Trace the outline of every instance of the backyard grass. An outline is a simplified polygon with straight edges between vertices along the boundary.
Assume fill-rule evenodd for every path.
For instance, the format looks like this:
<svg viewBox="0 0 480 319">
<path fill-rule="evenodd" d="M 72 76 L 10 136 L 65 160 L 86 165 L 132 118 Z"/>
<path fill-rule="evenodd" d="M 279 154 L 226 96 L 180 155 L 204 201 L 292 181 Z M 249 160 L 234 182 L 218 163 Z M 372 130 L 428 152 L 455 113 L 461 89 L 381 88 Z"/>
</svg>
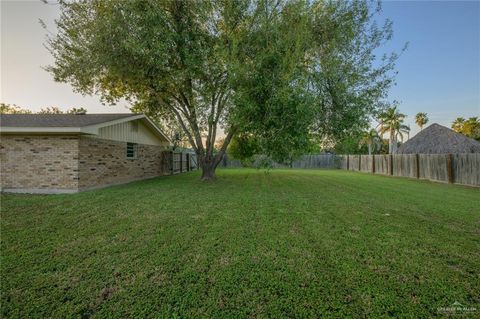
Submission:
<svg viewBox="0 0 480 319">
<path fill-rule="evenodd" d="M 480 317 L 480 189 L 459 186 L 333 170 L 226 170 L 218 170 L 218 181 L 211 183 L 199 182 L 199 172 L 165 177 L 72 195 L 1 195 L 1 317 L 98 318 L 132 317 L 181 318 L 241 318 L 396 317 L 420 318 L 451 315 L 441 307 L 450 307 L 457 301 L 471 310 L 462 314 Z"/>
</svg>

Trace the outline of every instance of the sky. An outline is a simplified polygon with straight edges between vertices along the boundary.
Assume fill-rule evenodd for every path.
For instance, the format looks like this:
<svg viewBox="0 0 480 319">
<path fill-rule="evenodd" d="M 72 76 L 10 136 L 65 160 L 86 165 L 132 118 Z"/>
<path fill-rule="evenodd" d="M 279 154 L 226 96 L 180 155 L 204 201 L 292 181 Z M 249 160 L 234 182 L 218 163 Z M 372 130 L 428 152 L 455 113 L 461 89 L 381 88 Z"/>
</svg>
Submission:
<svg viewBox="0 0 480 319">
<path fill-rule="evenodd" d="M 400 102 L 400 112 L 407 114 L 407 124 L 412 127 L 411 137 L 420 130 L 413 119 L 417 112 L 426 112 L 430 120 L 429 124 L 437 123 L 450 127 L 452 121 L 458 117 L 465 117 L 480 116 L 480 0 L 478 1 L 389 1 L 383 3 L 382 18 L 390 18 L 393 22 L 394 37 L 385 49 L 399 52 L 404 44 L 408 42 L 408 48 L 397 61 L 397 85 L 390 90 L 389 98 Z"/>
<path fill-rule="evenodd" d="M 399 52 L 407 41 L 409 43 L 408 50 L 403 53 L 397 63 L 397 84 L 390 90 L 389 99 L 400 101 L 400 110 L 407 115 L 406 123 L 412 127 L 411 137 L 419 130 L 414 121 L 414 117 L 417 112 L 427 112 L 431 124 L 435 122 L 447 126 L 457 117 L 465 117 L 480 116 L 480 0 L 477 1 L 385 1 L 379 21 L 389 18 L 393 21 L 394 37 L 382 50 Z M 54 82 L 52 76 L 42 68 L 52 63 L 53 59 L 43 45 L 45 40 L 46 31 L 40 26 L 39 19 L 43 20 L 50 31 L 55 32 L 54 20 L 59 14 L 58 5 L 47 5 L 38 0 L 27 1 L 21 0 L 12 1 L 0 0 L 1 32 L 1 52 L 0 102 L 14 104 L 36 111 L 45 106 L 57 106 L 64 110 L 73 107 L 84 107 L 91 113 L 128 112 L 128 103 L 122 102 L 115 106 L 102 105 L 97 96 L 84 96 L 74 92 L 68 84 Z"/>
</svg>

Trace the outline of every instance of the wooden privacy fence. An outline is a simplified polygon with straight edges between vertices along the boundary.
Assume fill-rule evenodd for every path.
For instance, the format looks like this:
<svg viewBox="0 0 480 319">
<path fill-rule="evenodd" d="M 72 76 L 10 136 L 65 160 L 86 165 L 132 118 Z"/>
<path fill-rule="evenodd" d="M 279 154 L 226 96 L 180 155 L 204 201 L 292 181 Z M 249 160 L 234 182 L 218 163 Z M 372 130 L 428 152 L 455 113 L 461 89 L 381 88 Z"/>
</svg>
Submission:
<svg viewBox="0 0 480 319">
<path fill-rule="evenodd" d="M 466 154 L 405 154 L 383 155 L 342 155 L 338 156 L 340 162 L 339 167 L 342 169 L 386 175 L 425 179 L 436 181 L 476 186 L 480 186 L 480 153 L 470 153 Z"/>
<path fill-rule="evenodd" d="M 407 177 L 475 186 L 480 186 L 480 153 L 469 153 L 467 154 L 405 154 L 383 155 L 341 155 L 327 154 L 305 155 L 293 162 L 291 166 L 271 162 L 269 167 L 276 168 L 304 168 L 309 169 L 318 168 L 323 169 L 338 168 L 346 170 L 365 172 L 376 174 Z M 232 168 L 239 167 L 243 167 L 239 160 L 231 159 L 226 156 L 219 166 Z M 261 160 L 265 160 L 265 156 L 257 155 L 252 166 L 257 167 L 255 163 Z"/>
<path fill-rule="evenodd" d="M 303 155 L 298 160 L 293 161 L 291 165 L 280 164 L 270 160 L 264 155 L 256 155 L 251 166 L 256 167 L 262 166 L 260 165 L 268 160 L 270 168 L 306 168 L 304 169 L 313 168 L 339 168 L 339 161 L 336 155 L 330 154 L 317 154 L 313 155 Z M 235 159 L 231 159 L 226 153 L 219 165 L 219 167 L 232 168 L 239 168 L 244 167 L 240 160 Z"/>
<path fill-rule="evenodd" d="M 192 152 L 187 152 L 165 151 L 161 153 L 162 159 L 161 164 L 162 162 L 162 170 L 164 175 L 171 175 L 198 169 L 197 158 L 196 154 Z"/>
<path fill-rule="evenodd" d="M 292 163 L 292 168 L 338 168 L 338 160 L 336 156 L 332 154 L 319 154 L 317 155 L 305 155 L 300 158 Z"/>
</svg>

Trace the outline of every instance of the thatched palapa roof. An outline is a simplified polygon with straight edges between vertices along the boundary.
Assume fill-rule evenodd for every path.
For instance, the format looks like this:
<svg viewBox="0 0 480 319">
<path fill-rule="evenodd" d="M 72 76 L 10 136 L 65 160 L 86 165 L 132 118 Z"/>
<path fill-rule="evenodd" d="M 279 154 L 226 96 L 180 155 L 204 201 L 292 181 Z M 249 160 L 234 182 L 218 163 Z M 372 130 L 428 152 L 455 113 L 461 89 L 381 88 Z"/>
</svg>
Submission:
<svg viewBox="0 0 480 319">
<path fill-rule="evenodd" d="M 403 144 L 398 149 L 397 154 L 439 154 L 472 153 L 480 153 L 480 142 L 465 136 L 439 124 L 434 123 L 423 130 Z"/>
</svg>

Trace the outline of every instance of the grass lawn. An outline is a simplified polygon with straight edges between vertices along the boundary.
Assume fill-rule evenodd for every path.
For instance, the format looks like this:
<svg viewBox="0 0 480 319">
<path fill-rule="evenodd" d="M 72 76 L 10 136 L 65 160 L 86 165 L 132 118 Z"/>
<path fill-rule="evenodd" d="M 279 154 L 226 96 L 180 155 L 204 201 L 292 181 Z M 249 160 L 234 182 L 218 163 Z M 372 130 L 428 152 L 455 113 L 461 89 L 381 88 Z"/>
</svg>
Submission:
<svg viewBox="0 0 480 319">
<path fill-rule="evenodd" d="M 165 177 L 73 195 L 1 195 L 1 317 L 79 317 L 238 318 L 253 317 L 288 318 L 345 317 L 405 317 L 414 318 L 443 316 L 438 307 L 450 307 L 456 300 L 466 307 L 478 308 L 471 316 L 480 316 L 480 189 L 334 170 L 226 170 L 218 170 L 218 180 L 213 183 L 201 183 L 197 172 Z"/>
</svg>

